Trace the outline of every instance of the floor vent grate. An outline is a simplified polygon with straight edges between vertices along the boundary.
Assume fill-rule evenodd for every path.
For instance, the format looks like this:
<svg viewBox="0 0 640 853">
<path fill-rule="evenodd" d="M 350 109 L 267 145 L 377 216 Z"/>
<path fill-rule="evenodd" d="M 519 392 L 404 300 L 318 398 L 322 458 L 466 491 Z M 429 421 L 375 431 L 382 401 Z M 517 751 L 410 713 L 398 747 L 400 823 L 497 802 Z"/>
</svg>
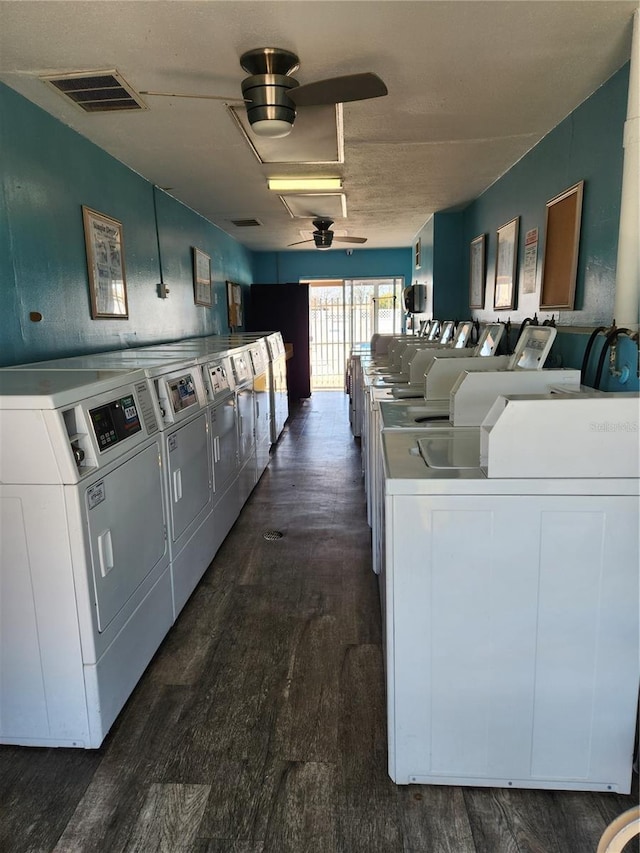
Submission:
<svg viewBox="0 0 640 853">
<path fill-rule="evenodd" d="M 268 541 L 277 541 L 283 538 L 284 534 L 280 531 L 274 530 L 270 530 L 272 531 L 267 531 L 263 534 L 263 538 Z"/>
</svg>

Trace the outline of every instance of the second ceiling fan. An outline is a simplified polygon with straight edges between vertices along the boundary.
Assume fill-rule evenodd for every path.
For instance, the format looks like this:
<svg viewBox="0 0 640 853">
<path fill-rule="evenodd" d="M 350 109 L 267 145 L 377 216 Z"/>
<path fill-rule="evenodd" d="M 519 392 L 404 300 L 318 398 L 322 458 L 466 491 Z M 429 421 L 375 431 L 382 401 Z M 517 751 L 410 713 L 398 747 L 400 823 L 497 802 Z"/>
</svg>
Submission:
<svg viewBox="0 0 640 853">
<path fill-rule="evenodd" d="M 335 235 L 331 228 L 334 221 L 326 218 L 318 218 L 313 220 L 314 229 L 312 239 L 304 240 L 289 244 L 289 246 L 301 245 L 305 243 L 315 243 L 316 248 L 321 249 L 329 249 L 334 241 L 343 243 L 362 244 L 367 242 L 367 238 L 361 237 L 352 237 Z"/>
</svg>

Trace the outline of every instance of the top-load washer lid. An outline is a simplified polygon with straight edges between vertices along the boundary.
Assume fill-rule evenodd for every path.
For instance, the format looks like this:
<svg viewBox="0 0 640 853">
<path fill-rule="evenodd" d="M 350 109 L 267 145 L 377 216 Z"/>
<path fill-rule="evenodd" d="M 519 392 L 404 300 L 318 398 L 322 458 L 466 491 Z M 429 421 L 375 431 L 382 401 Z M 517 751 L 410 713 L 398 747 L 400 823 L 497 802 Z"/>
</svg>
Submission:
<svg viewBox="0 0 640 853">
<path fill-rule="evenodd" d="M 429 468 L 438 469 L 480 469 L 480 428 L 459 428 L 454 430 L 446 430 L 430 433 L 417 441 L 420 454 Z"/>
<path fill-rule="evenodd" d="M 487 325 L 481 334 L 473 354 L 481 357 L 494 355 L 496 351 L 504 332 L 505 328 L 504 324 L 500 323 Z"/>
<path fill-rule="evenodd" d="M 509 363 L 508 369 L 542 369 L 557 334 L 557 328 L 549 326 L 534 326 L 528 325 L 521 334 Z"/>
<path fill-rule="evenodd" d="M 453 341 L 453 347 L 457 349 L 466 347 L 473 328 L 473 321 L 466 321 L 459 324 Z"/>
</svg>

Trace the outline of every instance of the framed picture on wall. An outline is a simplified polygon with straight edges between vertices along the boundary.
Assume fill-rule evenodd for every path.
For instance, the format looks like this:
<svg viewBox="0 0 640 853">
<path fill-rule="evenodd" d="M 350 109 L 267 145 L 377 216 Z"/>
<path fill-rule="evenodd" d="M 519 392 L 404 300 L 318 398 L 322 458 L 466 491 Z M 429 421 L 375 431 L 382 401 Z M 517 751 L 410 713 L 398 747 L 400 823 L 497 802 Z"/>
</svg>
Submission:
<svg viewBox="0 0 640 853">
<path fill-rule="evenodd" d="M 122 224 L 118 221 L 83 205 L 82 208 L 92 319 L 128 319 L 128 307 L 124 255 Z"/>
<path fill-rule="evenodd" d="M 416 242 L 414 248 L 414 263 L 415 269 L 421 269 L 421 239 L 419 238 Z"/>
<path fill-rule="evenodd" d="M 485 299 L 486 254 L 486 246 L 485 235 L 483 234 L 473 239 L 470 244 L 470 277 L 469 308 L 483 308 Z"/>
<path fill-rule="evenodd" d="M 233 331 L 243 325 L 243 317 L 242 290 L 241 285 L 230 281 L 226 281 L 227 289 L 228 319 L 229 328 Z"/>
<path fill-rule="evenodd" d="M 515 308 L 515 289 L 517 265 L 519 216 L 497 229 L 497 239 L 494 294 L 494 310 L 500 310 L 511 309 Z"/>
<path fill-rule="evenodd" d="M 212 307 L 211 266 L 210 256 L 195 247 L 192 246 L 193 259 L 194 303 L 201 306 Z"/>
</svg>

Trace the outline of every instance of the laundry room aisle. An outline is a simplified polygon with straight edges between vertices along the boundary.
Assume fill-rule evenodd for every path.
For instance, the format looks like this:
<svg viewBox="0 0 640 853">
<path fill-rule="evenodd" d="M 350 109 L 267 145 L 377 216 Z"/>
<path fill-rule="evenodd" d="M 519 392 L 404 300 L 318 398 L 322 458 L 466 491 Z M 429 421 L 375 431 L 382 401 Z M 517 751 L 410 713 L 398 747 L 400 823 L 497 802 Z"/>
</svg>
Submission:
<svg viewBox="0 0 640 853">
<path fill-rule="evenodd" d="M 249 502 L 99 751 L 0 747 L 0 848 L 2 852 L 110 853 L 124 851 L 179 853 L 594 853 L 605 825 L 638 798 L 587 794 L 394 785 L 387 776 L 383 671 L 377 582 L 371 571 L 370 541 L 360 469 L 359 447 L 349 433 L 347 398 L 340 392 L 319 392 L 297 408 Z"/>
</svg>

